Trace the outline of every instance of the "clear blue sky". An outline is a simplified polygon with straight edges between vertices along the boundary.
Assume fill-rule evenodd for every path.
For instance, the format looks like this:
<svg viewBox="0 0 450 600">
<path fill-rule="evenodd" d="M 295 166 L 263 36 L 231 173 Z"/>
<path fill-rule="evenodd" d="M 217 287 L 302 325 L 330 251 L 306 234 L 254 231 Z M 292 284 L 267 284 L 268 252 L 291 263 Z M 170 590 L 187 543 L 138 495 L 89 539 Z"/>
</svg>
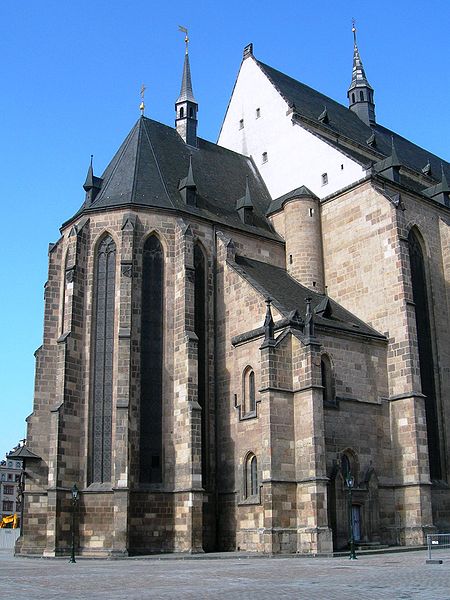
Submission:
<svg viewBox="0 0 450 600">
<path fill-rule="evenodd" d="M 449 0 L 425 2 L 414 0 L 276 2 L 264 0 L 216 2 L 159 2 L 131 0 L 24 1 L 2 0 L 0 8 L 0 125 L 1 142 L 0 159 L 2 218 L 1 249 L 0 343 L 0 454 L 9 450 L 25 433 L 24 419 L 32 410 L 34 367 L 33 352 L 42 342 L 43 288 L 46 279 L 48 243 L 58 240 L 60 224 L 76 211 L 85 197 L 82 188 L 91 152 L 97 176 L 102 171 L 138 117 L 140 83 L 147 84 L 146 115 L 168 124 L 173 124 L 175 100 L 179 92 L 184 46 L 178 23 L 190 29 L 190 54 L 195 96 L 199 103 L 199 134 L 215 142 L 240 63 L 243 47 L 252 40 L 256 57 L 345 104 L 351 73 L 352 49 L 351 18 L 357 19 L 359 47 L 368 78 L 375 91 L 377 121 L 449 160 L 450 121 L 449 116 L 450 77 L 449 61 L 450 5 Z"/>
</svg>

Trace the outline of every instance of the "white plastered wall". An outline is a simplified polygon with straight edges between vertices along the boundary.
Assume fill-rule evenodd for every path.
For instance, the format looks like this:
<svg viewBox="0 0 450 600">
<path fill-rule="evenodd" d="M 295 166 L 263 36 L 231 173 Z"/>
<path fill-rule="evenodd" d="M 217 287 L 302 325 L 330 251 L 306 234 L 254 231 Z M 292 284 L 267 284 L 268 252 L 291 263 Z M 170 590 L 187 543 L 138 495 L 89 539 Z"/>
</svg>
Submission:
<svg viewBox="0 0 450 600">
<path fill-rule="evenodd" d="M 218 140 L 219 145 L 249 156 L 252 156 L 268 188 L 272 198 L 276 198 L 302 185 L 306 186 L 318 196 L 322 198 L 362 178 L 365 173 L 361 166 L 303 128 L 292 123 L 291 114 L 287 115 L 288 105 L 263 72 L 253 58 L 249 56 L 242 64 Z M 322 173 L 327 173 L 328 184 L 322 185 Z M 263 163 L 262 154 L 267 151 L 267 162 Z M 259 107 L 260 117 L 256 117 L 256 111 Z M 239 123 L 243 118 L 243 128 Z"/>
</svg>

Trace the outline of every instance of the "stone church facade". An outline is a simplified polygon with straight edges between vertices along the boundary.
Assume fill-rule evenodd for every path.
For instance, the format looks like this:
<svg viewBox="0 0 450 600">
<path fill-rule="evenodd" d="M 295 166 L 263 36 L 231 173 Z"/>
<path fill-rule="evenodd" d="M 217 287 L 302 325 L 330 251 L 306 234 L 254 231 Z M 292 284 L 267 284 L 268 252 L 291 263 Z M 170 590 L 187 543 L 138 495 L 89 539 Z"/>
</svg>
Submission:
<svg viewBox="0 0 450 600">
<path fill-rule="evenodd" d="M 141 116 L 100 178 L 90 165 L 84 186 L 86 197 L 81 209 L 61 226 L 61 238 L 49 247 L 49 273 L 46 285 L 43 345 L 36 352 L 35 400 L 28 424 L 24 519 L 16 553 L 55 556 L 70 549 L 71 489 L 75 482 L 80 490 L 76 533 L 77 553 L 87 556 L 240 550 L 270 553 L 328 553 L 346 546 L 350 513 L 345 480 L 350 472 L 355 479 L 351 517 L 355 537 L 364 544 L 421 545 L 427 532 L 450 528 L 449 453 L 450 426 L 449 335 L 450 226 L 449 164 L 376 123 L 373 91 L 365 75 L 355 38 L 352 80 L 347 108 L 255 59 L 252 46 L 247 46 L 217 145 L 197 137 L 197 108 L 186 51 L 175 129 Z"/>
</svg>

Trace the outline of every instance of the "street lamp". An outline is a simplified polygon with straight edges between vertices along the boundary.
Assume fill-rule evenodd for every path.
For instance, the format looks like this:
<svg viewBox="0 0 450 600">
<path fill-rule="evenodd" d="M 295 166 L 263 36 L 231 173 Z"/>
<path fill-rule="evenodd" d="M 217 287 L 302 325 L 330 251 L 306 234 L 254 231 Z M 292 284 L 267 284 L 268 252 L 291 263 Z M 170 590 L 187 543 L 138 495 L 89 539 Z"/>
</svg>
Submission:
<svg viewBox="0 0 450 600">
<path fill-rule="evenodd" d="M 355 549 L 355 545 L 353 528 L 352 499 L 352 491 L 355 482 L 353 477 L 350 471 L 349 471 L 346 477 L 346 484 L 348 492 L 348 496 L 349 500 L 348 503 L 349 525 L 349 535 L 350 549 L 350 553 L 349 560 L 357 560 Z"/>
<path fill-rule="evenodd" d="M 75 556 L 75 514 L 79 499 L 79 491 L 75 483 L 71 490 L 72 519 L 71 526 L 71 557 L 69 561 L 71 563 L 76 563 Z"/>
</svg>

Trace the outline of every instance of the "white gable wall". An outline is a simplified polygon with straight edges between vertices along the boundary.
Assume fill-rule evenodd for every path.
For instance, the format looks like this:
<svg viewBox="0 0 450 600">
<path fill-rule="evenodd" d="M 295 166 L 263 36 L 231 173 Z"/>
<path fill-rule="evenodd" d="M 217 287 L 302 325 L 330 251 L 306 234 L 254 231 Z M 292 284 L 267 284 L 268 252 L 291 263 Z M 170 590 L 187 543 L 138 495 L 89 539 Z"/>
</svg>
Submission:
<svg viewBox="0 0 450 600">
<path fill-rule="evenodd" d="M 321 198 L 341 189 L 364 176 L 365 172 L 359 164 L 347 157 L 300 126 L 292 124 L 291 115 L 287 115 L 288 105 L 259 67 L 253 58 L 247 58 L 242 64 L 218 140 L 220 145 L 248 156 L 252 156 L 273 198 L 276 198 L 304 184 Z M 327 173 L 328 185 L 322 185 L 322 173 Z M 268 162 L 262 163 L 262 155 L 266 151 Z M 260 108 L 260 118 L 256 116 L 256 108 Z M 240 119 L 244 120 L 244 127 L 240 128 Z"/>
</svg>

